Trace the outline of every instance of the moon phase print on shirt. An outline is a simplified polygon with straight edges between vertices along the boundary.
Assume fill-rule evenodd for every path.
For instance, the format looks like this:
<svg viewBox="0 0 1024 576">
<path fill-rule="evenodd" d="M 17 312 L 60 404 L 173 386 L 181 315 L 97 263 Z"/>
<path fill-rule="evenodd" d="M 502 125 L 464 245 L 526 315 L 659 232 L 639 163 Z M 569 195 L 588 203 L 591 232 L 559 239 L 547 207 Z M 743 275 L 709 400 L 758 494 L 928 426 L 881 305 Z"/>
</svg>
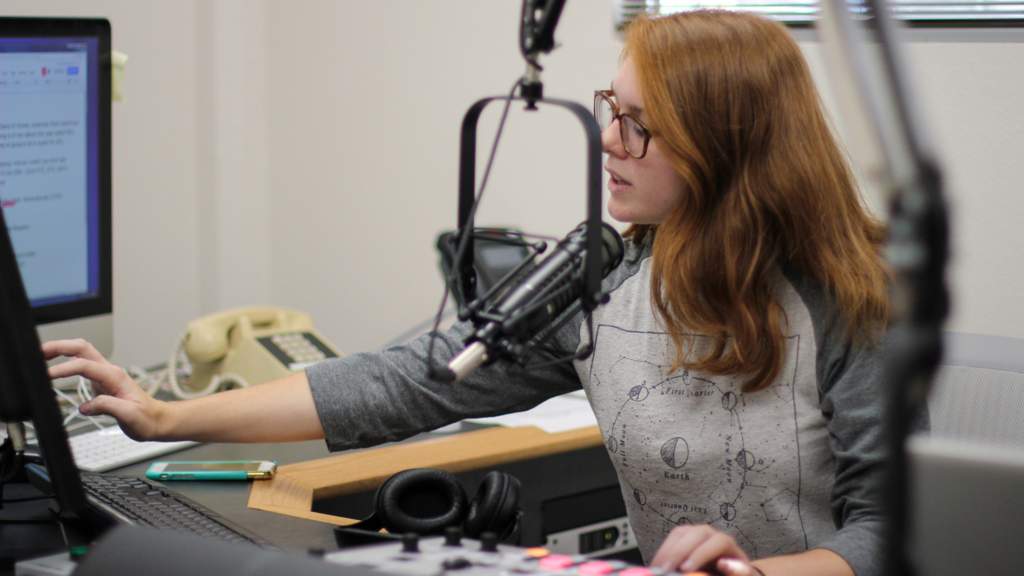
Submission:
<svg viewBox="0 0 1024 576">
<path fill-rule="evenodd" d="M 670 372 L 672 342 L 666 333 L 629 330 L 601 323 L 595 335 L 595 351 L 589 369 L 588 391 L 603 432 L 608 453 L 619 474 L 627 506 L 631 508 L 631 518 L 638 518 L 651 530 L 666 533 L 680 524 L 708 524 L 733 535 L 747 552 L 755 556 L 770 554 L 773 550 L 806 547 L 806 534 L 800 514 L 800 459 L 793 385 L 799 356 L 799 336 L 789 337 L 782 373 L 774 384 L 759 392 L 743 393 L 741 377 L 700 374 L 682 370 Z M 805 542 L 781 542 L 774 536 L 782 532 Z M 698 346 L 709 343 L 698 336 L 694 339 Z M 778 530 L 780 523 L 787 523 L 786 530 Z"/>
</svg>

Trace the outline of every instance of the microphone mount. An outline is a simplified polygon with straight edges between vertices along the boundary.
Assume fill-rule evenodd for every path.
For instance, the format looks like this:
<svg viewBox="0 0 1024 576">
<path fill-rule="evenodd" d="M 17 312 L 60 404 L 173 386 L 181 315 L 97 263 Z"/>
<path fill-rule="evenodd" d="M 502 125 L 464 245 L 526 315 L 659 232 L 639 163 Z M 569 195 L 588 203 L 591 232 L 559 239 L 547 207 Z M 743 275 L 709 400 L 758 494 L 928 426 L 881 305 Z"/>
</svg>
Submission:
<svg viewBox="0 0 1024 576">
<path fill-rule="evenodd" d="M 476 178 L 476 139 L 479 118 L 486 106 L 494 101 L 526 100 L 511 96 L 493 96 L 478 100 L 468 110 L 463 118 L 460 146 L 459 194 L 457 235 L 459 248 L 456 260 L 453 264 L 453 278 L 449 283 L 450 289 L 456 293 L 455 300 L 460 303 L 459 316 L 461 320 L 470 320 L 477 329 L 496 319 L 485 313 L 488 298 L 500 291 L 504 281 L 477 300 L 477 278 L 474 265 L 474 220 L 476 200 L 474 193 Z M 590 111 L 578 103 L 564 100 L 539 98 L 535 102 L 566 109 L 579 120 L 585 136 L 587 152 L 586 213 L 583 264 L 583 289 L 577 304 L 587 317 L 588 332 L 593 336 L 590 314 L 597 306 L 607 301 L 607 295 L 601 292 L 602 271 L 601 156 L 600 128 Z M 481 365 L 495 360 L 494 356 L 487 353 L 487 348 L 479 339 L 468 345 L 479 353 L 471 354 L 470 365 L 462 366 L 457 362 L 458 372 L 428 363 L 428 374 L 435 380 L 453 382 L 462 374 L 467 374 Z M 492 350 L 513 358 L 521 364 L 527 353 L 553 333 L 555 327 L 550 327 L 526 344 L 508 342 L 509 346 L 491 341 Z M 556 325 L 567 321 L 564 315 Z M 574 359 L 575 355 L 556 361 Z M 514 273 L 508 275 L 505 280 L 515 277 Z M 524 267 L 533 261 L 531 257 Z"/>
<path fill-rule="evenodd" d="M 463 118 L 460 147 L 458 230 L 460 241 L 466 245 L 461 251 L 461 261 L 454 264 L 456 279 L 452 288 L 460 292 L 458 300 L 467 304 L 459 311 L 460 318 L 473 319 L 475 325 L 483 323 L 472 311 L 480 306 L 474 304 L 477 297 L 473 242 L 474 189 L 476 178 L 476 137 L 479 118 L 486 106 L 493 102 L 506 100 L 508 96 L 494 96 L 481 99 L 471 106 Z M 586 211 L 586 253 L 584 257 L 584 288 L 581 301 L 584 312 L 588 313 L 594 310 L 601 302 L 602 259 L 601 254 L 602 238 L 601 227 L 601 155 L 600 130 L 591 112 L 578 103 L 559 99 L 541 99 L 534 102 L 566 109 L 578 119 L 585 134 L 587 151 Z M 529 102 L 525 98 L 513 98 Z"/>
<path fill-rule="evenodd" d="M 537 110 L 536 103 L 543 99 L 543 84 L 540 77 L 541 68 L 534 61 L 527 61 L 527 69 L 522 79 L 520 91 L 521 96 L 526 101 L 526 110 Z"/>
<path fill-rule="evenodd" d="M 554 32 L 565 4 L 565 0 L 523 0 L 520 27 L 520 50 L 527 64 L 527 68 L 522 80 L 520 95 L 526 102 L 526 110 L 536 110 L 536 103 L 543 99 L 543 85 L 539 75 L 543 68 L 538 61 L 540 53 L 549 53 L 556 47 Z"/>
<path fill-rule="evenodd" d="M 543 68 L 538 61 L 539 54 L 549 52 L 555 48 L 554 33 L 566 0 L 523 0 L 520 22 L 520 51 L 527 65 L 526 72 L 519 82 L 519 96 L 496 96 L 480 99 L 471 106 L 464 116 L 461 128 L 457 241 L 459 248 L 447 283 L 459 305 L 459 319 L 470 320 L 478 330 L 489 321 L 484 312 L 489 298 L 498 293 L 516 273 L 511 273 L 481 299 L 477 299 L 477 277 L 474 265 L 474 218 L 477 200 L 474 194 L 476 179 L 476 139 L 479 117 L 486 106 L 495 101 L 524 101 L 526 110 L 537 110 L 538 103 L 566 109 L 580 121 L 586 139 L 587 159 L 586 204 L 586 230 L 582 293 L 575 304 L 584 312 L 592 345 L 593 331 L 590 313 L 609 298 L 601 292 L 602 270 L 601 170 L 602 164 L 601 131 L 591 111 L 578 103 L 559 99 L 544 99 L 540 74 Z M 549 326 L 526 344 L 510 342 L 508 347 L 499 346 L 504 354 L 513 356 L 521 363 L 528 351 L 545 340 L 557 328 Z M 474 365 L 459 371 L 466 374 L 480 365 L 495 360 L 486 353 L 486 347 L 479 340 L 469 343 L 470 348 L 484 348 L 479 354 L 472 355 Z M 428 359 L 428 373 L 432 379 L 451 382 L 457 378 L 451 368 L 438 368 Z M 588 345 L 582 349 L 584 357 L 590 353 L 592 346 Z M 555 325 L 566 322 L 567 313 Z M 575 354 L 556 362 L 579 357 Z"/>
</svg>

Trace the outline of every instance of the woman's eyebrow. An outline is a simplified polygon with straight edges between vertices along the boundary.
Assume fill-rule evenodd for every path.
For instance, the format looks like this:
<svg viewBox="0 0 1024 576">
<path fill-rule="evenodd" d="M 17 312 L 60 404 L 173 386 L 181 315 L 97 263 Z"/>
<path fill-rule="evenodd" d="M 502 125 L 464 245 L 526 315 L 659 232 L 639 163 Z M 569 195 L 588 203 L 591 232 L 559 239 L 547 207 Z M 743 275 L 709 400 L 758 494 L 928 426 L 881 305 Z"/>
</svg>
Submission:
<svg viewBox="0 0 1024 576">
<path fill-rule="evenodd" d="M 616 96 L 616 100 L 623 111 L 632 114 L 642 121 L 643 112 L 643 108 L 630 105 L 622 103 L 618 96 L 615 92 L 614 85 L 614 81 L 611 81 L 609 91 Z"/>
<path fill-rule="evenodd" d="M 643 119 L 644 109 L 641 107 L 623 103 L 619 100 L 619 105 L 623 113 L 627 113 L 642 121 Z"/>
</svg>

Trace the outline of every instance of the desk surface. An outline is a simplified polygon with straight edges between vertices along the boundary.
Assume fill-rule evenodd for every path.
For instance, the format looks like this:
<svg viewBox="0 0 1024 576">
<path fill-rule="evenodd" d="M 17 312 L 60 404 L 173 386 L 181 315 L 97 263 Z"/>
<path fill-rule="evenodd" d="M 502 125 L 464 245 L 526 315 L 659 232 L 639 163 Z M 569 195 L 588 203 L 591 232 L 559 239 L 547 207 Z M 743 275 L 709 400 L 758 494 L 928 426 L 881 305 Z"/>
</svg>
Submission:
<svg viewBox="0 0 1024 576">
<path fill-rule="evenodd" d="M 251 482 L 215 481 L 176 481 L 163 483 L 168 488 L 194 500 L 283 550 L 295 552 L 305 552 L 312 549 L 331 550 L 337 548 L 333 525 L 300 517 L 249 508 Z M 305 442 L 272 444 L 204 444 L 156 458 L 160 460 L 226 460 L 269 459 L 285 465 L 321 460 L 330 455 L 323 440 Z M 13 560 L 38 556 L 63 550 L 62 537 L 54 524 L 18 525 L 0 523 L 0 575 L 13 572 Z M 608 483 L 616 482 L 598 437 L 597 449 L 578 450 L 579 438 L 563 447 L 596 471 L 602 472 Z M 545 490 L 531 490 L 522 502 L 539 509 L 541 492 L 554 490 L 569 493 L 575 489 L 571 486 L 561 486 L 542 470 L 534 486 L 543 486 Z M 48 500 L 18 505 L 0 514 L 0 518 L 27 517 L 47 519 Z M 109 474 L 137 477 L 143 476 L 151 460 L 115 470 Z M 530 474 L 528 467 L 545 461 L 541 459 L 532 464 L 511 462 L 512 468 L 519 466 L 522 470 L 506 470 L 523 478 Z M 523 525 L 523 533 L 541 533 L 540 516 Z M 430 433 L 407 440 L 440 439 L 453 433 Z M 29 487 L 22 484 L 9 492 L 8 497 L 26 495 Z M 369 454 L 349 454 L 357 460 L 375 457 Z M 399 458 L 404 468 L 414 464 L 407 458 Z M 448 440 L 429 443 L 449 448 Z M 463 431 L 480 430 L 481 426 L 465 426 Z M 587 477 L 601 481 L 602 474 L 594 473 Z M 377 451 L 377 459 L 390 451 Z M 537 442 L 527 443 L 535 451 Z M 563 457 L 549 454 L 548 458 Z M 570 484 L 580 483 L 564 479 Z"/>
<path fill-rule="evenodd" d="M 261 537 L 281 549 L 301 552 L 316 548 L 331 550 L 336 548 L 332 525 L 247 508 L 250 489 L 250 482 L 206 482 L 170 482 L 165 484 L 169 488 L 194 500 Z M 284 464 L 321 458 L 329 454 L 324 441 L 319 440 L 307 442 L 274 444 L 201 444 L 185 450 L 160 456 L 158 460 L 196 460 L 269 459 Z M 13 562 L 17 559 L 38 556 L 63 550 L 63 542 L 58 528 L 52 523 L 26 524 L 6 524 L 0 521 L 0 574 L 13 574 Z M 0 513 L 0 518 L 31 518 L 45 521 L 48 517 L 49 500 L 7 505 Z M 7 487 L 4 498 L 15 498 L 39 494 L 31 486 L 12 484 Z M 142 477 L 151 460 L 115 470 L 108 474 Z"/>
<path fill-rule="evenodd" d="M 313 548 L 330 550 L 336 547 L 332 526 L 319 522 L 309 521 L 253 509 L 247 506 L 251 482 L 215 481 L 174 481 L 163 483 L 168 488 L 196 501 L 280 548 L 288 550 L 304 551 Z M 158 457 L 162 461 L 185 460 L 274 460 L 281 464 L 300 462 L 323 457 L 330 454 L 322 440 L 304 442 L 275 444 L 202 444 L 189 449 Z M 150 462 L 144 462 L 109 472 L 113 474 L 143 477 Z"/>
</svg>

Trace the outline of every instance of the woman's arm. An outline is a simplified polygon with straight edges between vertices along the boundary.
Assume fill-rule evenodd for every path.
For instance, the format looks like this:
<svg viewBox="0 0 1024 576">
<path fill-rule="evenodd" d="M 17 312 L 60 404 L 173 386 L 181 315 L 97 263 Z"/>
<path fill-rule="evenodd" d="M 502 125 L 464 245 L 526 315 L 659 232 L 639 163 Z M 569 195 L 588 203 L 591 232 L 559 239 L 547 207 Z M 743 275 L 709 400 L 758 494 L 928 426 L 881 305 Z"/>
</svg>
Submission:
<svg viewBox="0 0 1024 576">
<path fill-rule="evenodd" d="M 305 372 L 300 372 L 275 381 L 247 388 L 227 391 L 192 400 L 177 402 L 162 402 L 163 410 L 157 421 L 156 434 L 160 440 L 188 439 L 202 441 L 243 442 L 280 442 L 322 439 L 324 434 L 313 400 Z"/>
<path fill-rule="evenodd" d="M 823 549 L 814 549 L 802 553 L 761 559 L 752 563 L 766 576 L 854 576 L 854 572 L 847 562 L 834 552 Z M 725 572 L 727 576 L 742 574 Z"/>
<path fill-rule="evenodd" d="M 49 369 L 52 378 L 81 375 L 91 380 L 99 395 L 79 408 L 84 414 L 111 414 L 130 437 L 137 439 L 254 442 L 291 441 L 326 437 L 330 450 L 342 450 L 398 440 L 468 417 L 493 415 L 527 409 L 550 397 L 579 388 L 580 382 L 568 356 L 578 348 L 582 314 L 578 314 L 553 337 L 552 347 L 562 352 L 540 351 L 530 362 L 545 363 L 564 353 L 566 361 L 541 368 L 524 367 L 512 362 L 496 362 L 455 385 L 430 379 L 426 370 L 430 362 L 443 367 L 462 346 L 474 327 L 463 322 L 440 334 L 433 343 L 429 334 L 376 353 L 355 354 L 313 365 L 306 372 L 269 383 L 180 402 L 162 402 L 149 397 L 121 368 L 109 362 L 84 340 L 47 341 L 42 347 L 47 360 L 65 356 L 68 360 Z"/>
<path fill-rule="evenodd" d="M 84 340 L 63 340 L 43 343 L 43 351 L 47 360 L 65 356 L 68 361 L 52 366 L 49 370 L 51 378 L 83 376 L 91 380 L 99 395 L 80 406 L 80 411 L 87 415 L 105 414 L 114 417 L 129 436 L 138 440 L 169 440 L 186 439 L 204 441 L 250 442 L 294 441 L 323 438 L 324 434 L 305 374 L 298 373 L 277 381 L 248 388 L 224 392 L 193 400 L 177 402 L 163 402 L 150 397 L 122 368 L 109 362 Z"/>
</svg>

